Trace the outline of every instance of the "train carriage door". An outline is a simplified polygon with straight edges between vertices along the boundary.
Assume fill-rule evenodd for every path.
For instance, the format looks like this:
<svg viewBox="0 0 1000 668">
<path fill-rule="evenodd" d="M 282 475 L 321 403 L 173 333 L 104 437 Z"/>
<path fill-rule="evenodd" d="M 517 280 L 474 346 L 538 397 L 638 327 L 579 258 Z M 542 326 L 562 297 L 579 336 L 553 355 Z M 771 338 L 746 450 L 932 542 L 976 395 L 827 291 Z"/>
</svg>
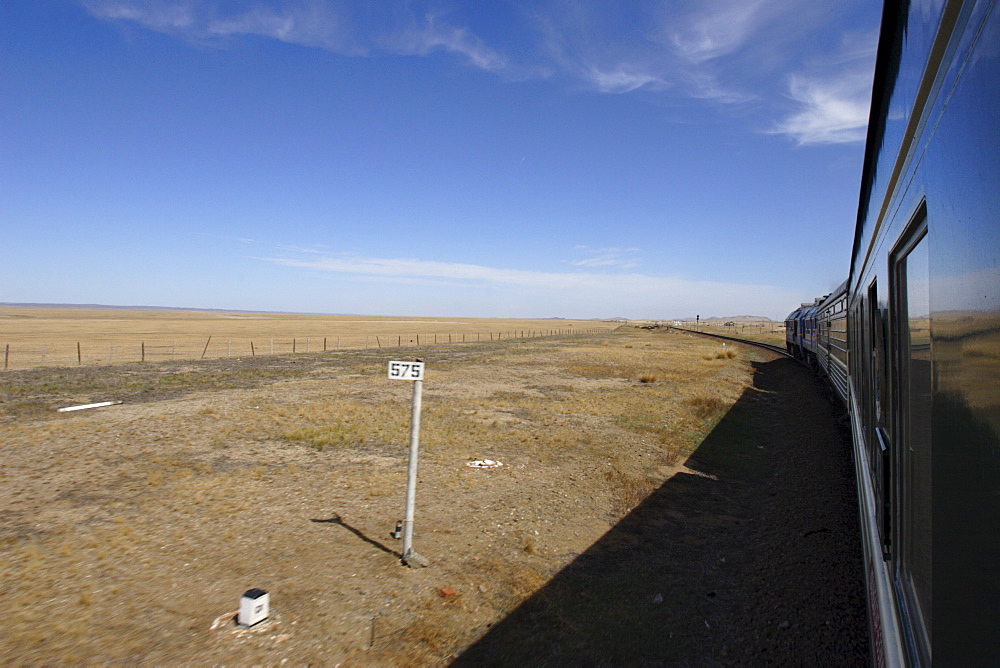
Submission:
<svg viewBox="0 0 1000 668">
<path fill-rule="evenodd" d="M 921 208 L 891 255 L 892 333 L 895 367 L 893 407 L 893 429 L 896 448 L 896 542 L 898 546 L 894 565 L 896 584 L 912 634 L 909 642 L 920 664 L 929 664 L 931 658 L 932 526 L 931 371 L 929 265 L 925 208 Z"/>
</svg>

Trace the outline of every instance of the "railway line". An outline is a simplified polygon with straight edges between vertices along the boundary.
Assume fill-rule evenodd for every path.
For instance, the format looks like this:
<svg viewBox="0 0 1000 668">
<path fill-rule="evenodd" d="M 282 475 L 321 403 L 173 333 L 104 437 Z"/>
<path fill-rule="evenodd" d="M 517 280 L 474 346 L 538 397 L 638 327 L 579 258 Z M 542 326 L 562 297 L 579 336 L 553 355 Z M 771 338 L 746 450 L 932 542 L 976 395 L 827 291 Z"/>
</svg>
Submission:
<svg viewBox="0 0 1000 668">
<path fill-rule="evenodd" d="M 672 326 L 666 326 L 667 328 L 688 333 L 693 333 L 705 336 L 756 346 L 787 357 L 793 357 L 784 347 L 752 340 L 712 333 Z"/>
</svg>

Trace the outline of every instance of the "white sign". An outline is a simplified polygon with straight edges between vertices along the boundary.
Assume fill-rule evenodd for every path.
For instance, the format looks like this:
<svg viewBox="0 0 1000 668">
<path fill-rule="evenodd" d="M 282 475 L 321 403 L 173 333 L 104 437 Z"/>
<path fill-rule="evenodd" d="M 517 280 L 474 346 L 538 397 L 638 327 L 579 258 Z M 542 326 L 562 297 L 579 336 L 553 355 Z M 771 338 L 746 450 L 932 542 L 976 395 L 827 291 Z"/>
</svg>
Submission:
<svg viewBox="0 0 1000 668">
<path fill-rule="evenodd" d="M 388 368 L 388 378 L 393 379 L 412 381 L 423 380 L 424 376 L 424 363 L 412 361 L 390 361 Z"/>
</svg>

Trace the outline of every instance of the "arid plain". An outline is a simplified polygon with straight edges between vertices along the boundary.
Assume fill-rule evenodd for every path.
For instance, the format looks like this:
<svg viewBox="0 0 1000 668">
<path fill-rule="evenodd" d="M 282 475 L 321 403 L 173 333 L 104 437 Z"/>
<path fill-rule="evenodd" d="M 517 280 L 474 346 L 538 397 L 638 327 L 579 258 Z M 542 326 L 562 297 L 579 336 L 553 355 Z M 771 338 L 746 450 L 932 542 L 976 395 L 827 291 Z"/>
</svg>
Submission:
<svg viewBox="0 0 1000 668">
<path fill-rule="evenodd" d="M 567 332 L 597 328 L 588 321 L 378 321 L 381 331 L 481 334 L 478 341 L 399 350 L 374 349 L 179 361 L 48 367 L 6 372 L 0 378 L 0 549 L 0 580 L 9 606 L 0 643 L 0 662 L 280 663 L 426 664 L 449 661 L 530 596 L 678 471 L 684 471 L 687 457 L 752 382 L 755 353 L 736 354 L 718 342 L 678 333 L 624 327 L 584 336 Z M 432 564 L 415 571 L 399 565 L 399 544 L 389 536 L 403 509 L 411 385 L 386 379 L 386 362 L 403 353 L 427 361 L 415 546 Z M 240 594 L 253 586 L 269 590 L 273 616 L 258 627 L 242 631 L 231 622 Z M 103 328 L 109 336 L 123 328 L 113 312 L 99 312 L 82 325 L 53 313 L 47 325 L 69 340 Z M 212 338 L 275 327 L 278 317 L 231 318 L 225 314 L 206 319 L 218 325 Z M 149 337 L 167 327 L 190 328 L 177 313 L 152 313 L 129 334 Z M 539 338 L 486 340 L 487 333 L 541 330 L 544 323 L 562 331 Z M 301 334 L 337 336 L 322 318 L 300 317 Z M 106 400 L 123 401 L 120 405 L 63 415 L 56 407 Z M 498 469 L 469 468 L 469 460 L 501 460 Z M 24 330 L 30 318 L 8 318 Z"/>
</svg>

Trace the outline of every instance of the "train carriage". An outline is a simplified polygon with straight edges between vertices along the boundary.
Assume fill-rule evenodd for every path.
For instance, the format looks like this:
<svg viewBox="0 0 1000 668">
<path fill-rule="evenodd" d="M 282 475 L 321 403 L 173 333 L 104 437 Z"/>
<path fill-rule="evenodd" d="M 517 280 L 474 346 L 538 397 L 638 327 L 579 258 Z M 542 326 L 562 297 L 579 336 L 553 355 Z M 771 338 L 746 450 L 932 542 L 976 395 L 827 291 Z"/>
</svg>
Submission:
<svg viewBox="0 0 1000 668">
<path fill-rule="evenodd" d="M 817 309 L 816 342 L 816 355 L 818 367 L 828 379 L 838 399 L 846 406 L 848 401 L 849 370 L 848 361 L 847 289 L 846 281 L 833 292 L 824 298 Z"/>
<path fill-rule="evenodd" d="M 849 391 L 875 665 L 1000 665 L 1000 388 L 995 379 L 1000 369 L 1000 42 L 1000 13 L 995 0 L 923 0 L 919 2 L 890 1 L 885 3 L 847 299 L 850 341 Z"/>
<path fill-rule="evenodd" d="M 801 321 L 801 315 L 805 309 L 811 307 L 811 304 L 803 304 L 785 318 L 786 348 L 789 354 L 798 359 L 803 359 L 802 345 L 803 329 Z"/>
<path fill-rule="evenodd" d="M 804 303 L 787 317 L 785 321 L 786 329 L 786 346 L 789 353 L 794 357 L 807 363 L 811 366 L 816 366 L 817 320 L 818 309 L 824 298 L 819 298 L 811 303 Z"/>
</svg>

